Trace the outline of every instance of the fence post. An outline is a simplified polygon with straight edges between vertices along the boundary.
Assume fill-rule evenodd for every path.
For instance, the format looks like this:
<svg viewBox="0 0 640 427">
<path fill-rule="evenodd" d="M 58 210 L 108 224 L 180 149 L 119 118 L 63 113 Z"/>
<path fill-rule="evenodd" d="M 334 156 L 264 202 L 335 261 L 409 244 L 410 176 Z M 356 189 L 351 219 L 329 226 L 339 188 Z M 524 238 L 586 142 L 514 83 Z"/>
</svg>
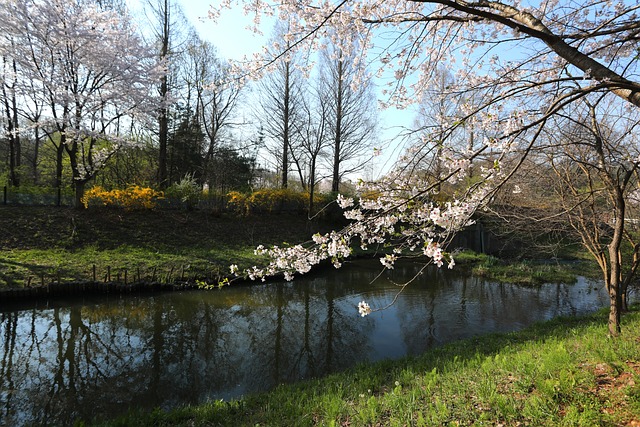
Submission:
<svg viewBox="0 0 640 427">
<path fill-rule="evenodd" d="M 3 188 L 3 203 L 6 205 L 8 202 L 8 189 L 6 185 Z"/>
</svg>

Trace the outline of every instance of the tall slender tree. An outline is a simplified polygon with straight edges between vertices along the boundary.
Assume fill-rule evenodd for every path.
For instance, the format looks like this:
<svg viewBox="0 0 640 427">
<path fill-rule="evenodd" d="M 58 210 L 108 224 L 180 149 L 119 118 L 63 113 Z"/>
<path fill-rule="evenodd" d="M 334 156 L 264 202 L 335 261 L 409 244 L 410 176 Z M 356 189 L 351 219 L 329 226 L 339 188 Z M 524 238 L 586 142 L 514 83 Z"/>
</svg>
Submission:
<svg viewBox="0 0 640 427">
<path fill-rule="evenodd" d="M 339 46 L 330 44 L 327 48 L 320 53 L 320 61 L 319 82 L 322 93 L 322 103 L 326 103 L 329 108 L 328 120 L 332 135 L 332 157 L 331 161 L 332 177 L 331 191 L 338 192 L 341 179 L 346 174 L 361 170 L 364 165 L 363 159 L 371 156 L 373 146 L 377 138 L 376 132 L 377 120 L 377 103 L 371 79 L 361 79 L 366 71 L 359 68 L 364 66 L 360 63 L 355 49 L 346 50 Z M 352 38 L 353 44 L 357 45 L 356 39 Z"/>
<path fill-rule="evenodd" d="M 290 168 L 290 151 L 295 145 L 294 125 L 299 119 L 299 111 L 302 93 L 303 78 L 298 57 L 294 55 L 286 55 L 278 59 L 272 71 L 258 82 L 259 107 L 255 113 L 256 119 L 266 135 L 273 142 L 271 149 L 276 160 L 276 164 L 281 177 L 281 188 L 287 188 L 289 181 L 288 173 Z M 281 38 L 284 33 L 286 33 L 288 24 L 284 21 L 278 21 L 273 35 L 275 39 Z"/>
</svg>

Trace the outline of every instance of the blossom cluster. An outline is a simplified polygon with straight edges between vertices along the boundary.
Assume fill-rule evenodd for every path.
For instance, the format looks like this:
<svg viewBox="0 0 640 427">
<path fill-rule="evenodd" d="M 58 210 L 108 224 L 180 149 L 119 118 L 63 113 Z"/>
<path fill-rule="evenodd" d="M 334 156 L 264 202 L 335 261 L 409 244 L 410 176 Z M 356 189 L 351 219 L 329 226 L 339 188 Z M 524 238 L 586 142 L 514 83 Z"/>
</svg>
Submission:
<svg viewBox="0 0 640 427">
<path fill-rule="evenodd" d="M 358 185 L 359 198 L 338 195 L 337 204 L 344 209 L 344 216 L 351 220 L 350 224 L 341 230 L 313 236 L 309 243 L 285 247 L 276 246 L 269 248 L 260 245 L 255 251 L 257 255 L 266 256 L 271 262 L 264 268 L 253 267 L 243 271 L 234 270 L 235 274 L 255 280 L 281 274 L 288 280 L 292 280 L 296 274 L 305 274 L 322 261 L 329 261 L 338 269 L 343 260 L 351 255 L 353 247 L 358 246 L 365 250 L 372 245 L 388 245 L 392 250 L 379 259 L 384 268 L 392 269 L 397 261 L 404 256 L 422 255 L 439 267 L 446 263 L 451 269 L 455 264 L 452 256 L 445 251 L 446 244 L 456 232 L 472 223 L 471 216 L 486 196 L 488 186 L 478 186 L 473 195 L 465 194 L 465 201 L 454 199 L 439 203 L 431 196 L 435 183 L 427 179 L 420 179 L 415 176 L 398 173 L 382 180 L 370 183 L 362 182 Z"/>
</svg>

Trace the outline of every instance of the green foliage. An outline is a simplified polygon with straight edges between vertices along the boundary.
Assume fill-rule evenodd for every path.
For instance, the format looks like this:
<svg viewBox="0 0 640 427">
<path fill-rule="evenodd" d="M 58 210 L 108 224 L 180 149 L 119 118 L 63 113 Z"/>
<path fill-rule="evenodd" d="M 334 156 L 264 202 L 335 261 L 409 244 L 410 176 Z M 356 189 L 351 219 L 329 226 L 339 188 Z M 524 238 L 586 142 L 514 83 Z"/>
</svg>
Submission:
<svg viewBox="0 0 640 427">
<path fill-rule="evenodd" d="M 123 148 L 117 151 L 107 162 L 95 179 L 95 184 L 107 188 L 124 188 L 132 184 L 143 186 L 148 186 L 155 182 L 157 170 L 158 149 L 150 141 L 142 142 L 136 146 Z"/>
<path fill-rule="evenodd" d="M 210 190 L 218 192 L 226 193 L 230 191 L 238 191 L 245 192 L 249 191 L 254 177 L 254 173 L 256 166 L 255 157 L 240 155 L 237 150 L 227 147 L 219 147 L 209 161 L 205 172 Z"/>
<path fill-rule="evenodd" d="M 173 123 L 174 127 L 170 126 L 173 131 L 169 134 L 167 144 L 167 164 L 169 180 L 170 183 L 174 183 L 188 175 L 192 176 L 196 173 L 201 174 L 203 163 L 202 153 L 204 152 L 205 142 L 205 136 L 197 119 L 189 109 L 182 111 L 180 115 L 174 120 L 177 124 Z"/>
<path fill-rule="evenodd" d="M 193 174 L 187 174 L 177 183 L 172 184 L 166 191 L 166 196 L 172 198 L 178 199 L 186 206 L 187 210 L 191 210 L 196 207 L 203 196 L 203 192 L 200 186 L 196 180 Z"/>
<path fill-rule="evenodd" d="M 20 185 L 20 187 L 9 187 L 9 192 L 17 193 L 22 195 L 39 196 L 43 196 L 54 195 L 57 193 L 57 189 L 53 187 L 42 186 L 26 185 Z M 73 195 L 73 190 L 71 187 L 61 188 L 62 194 L 70 196 Z"/>
</svg>

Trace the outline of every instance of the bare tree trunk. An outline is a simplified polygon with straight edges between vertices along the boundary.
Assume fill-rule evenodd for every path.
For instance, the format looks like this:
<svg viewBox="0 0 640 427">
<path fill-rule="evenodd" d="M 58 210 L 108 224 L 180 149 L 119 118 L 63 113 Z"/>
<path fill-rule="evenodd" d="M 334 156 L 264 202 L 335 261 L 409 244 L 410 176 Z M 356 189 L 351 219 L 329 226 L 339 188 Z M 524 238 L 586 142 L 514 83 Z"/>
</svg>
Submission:
<svg viewBox="0 0 640 427">
<path fill-rule="evenodd" d="M 619 336 L 621 329 L 622 296 L 620 291 L 621 281 L 621 259 L 620 250 L 624 229 L 625 203 L 623 194 L 621 189 L 617 188 L 615 193 L 616 205 L 614 215 L 614 233 L 611 241 L 608 247 L 610 268 L 609 276 L 608 291 L 610 302 L 610 308 L 608 324 L 609 335 L 614 337 Z"/>
<path fill-rule="evenodd" d="M 313 214 L 314 205 L 315 185 L 315 177 L 316 159 L 314 156 L 311 160 L 309 175 L 309 182 L 308 186 L 309 190 L 308 214 L 310 218 Z"/>
<path fill-rule="evenodd" d="M 337 69 L 337 77 L 336 104 L 335 131 L 334 146 L 333 172 L 332 183 L 332 192 L 339 192 L 340 175 L 341 147 L 342 129 L 342 114 L 343 76 L 343 62 L 338 60 Z"/>
<path fill-rule="evenodd" d="M 290 135 L 289 133 L 290 127 L 290 64 L 288 61 L 285 66 L 284 104 L 283 102 L 284 109 L 283 114 L 284 123 L 283 132 L 282 163 L 282 177 L 281 184 L 282 188 L 288 188 L 288 151 L 290 143 Z"/>
<path fill-rule="evenodd" d="M 18 125 L 19 127 L 17 104 L 15 93 L 16 81 L 16 66 L 15 61 L 12 61 L 13 67 L 13 73 L 14 77 L 13 86 L 8 86 L 5 82 L 2 86 L 2 92 L 4 101 L 6 118 L 6 128 L 8 136 L 9 146 L 9 179 L 12 186 L 18 187 L 20 183 L 21 149 L 21 144 Z M 6 92 L 8 87 L 11 91 L 10 94 Z"/>
<path fill-rule="evenodd" d="M 168 186 L 167 173 L 167 153 L 168 131 L 168 113 L 166 104 L 168 92 L 168 78 L 166 73 L 161 77 L 160 96 L 163 103 L 159 113 L 159 143 L 158 166 L 158 186 L 163 189 Z M 160 55 L 161 59 L 167 61 L 169 46 L 170 17 L 168 0 L 164 0 L 164 7 L 162 17 L 161 50 Z"/>
</svg>

